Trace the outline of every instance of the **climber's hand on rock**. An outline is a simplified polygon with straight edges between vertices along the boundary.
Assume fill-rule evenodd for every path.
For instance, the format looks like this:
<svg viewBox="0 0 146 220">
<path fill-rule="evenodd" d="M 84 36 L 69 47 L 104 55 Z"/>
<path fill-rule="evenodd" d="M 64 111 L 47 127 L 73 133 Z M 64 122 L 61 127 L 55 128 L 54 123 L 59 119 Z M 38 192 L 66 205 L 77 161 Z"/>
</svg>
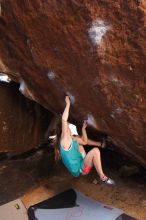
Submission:
<svg viewBox="0 0 146 220">
<path fill-rule="evenodd" d="M 69 96 L 66 96 L 65 99 L 66 105 L 69 105 L 70 104 L 70 100 Z"/>
<path fill-rule="evenodd" d="M 87 121 L 85 119 L 83 123 L 82 129 L 86 129 L 87 125 Z"/>
</svg>

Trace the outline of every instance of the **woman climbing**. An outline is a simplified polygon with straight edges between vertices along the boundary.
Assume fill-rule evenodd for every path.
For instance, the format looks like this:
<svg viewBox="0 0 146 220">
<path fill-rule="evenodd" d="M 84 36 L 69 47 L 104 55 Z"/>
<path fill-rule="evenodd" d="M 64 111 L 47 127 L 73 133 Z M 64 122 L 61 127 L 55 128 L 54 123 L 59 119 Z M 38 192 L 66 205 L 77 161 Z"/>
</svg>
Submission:
<svg viewBox="0 0 146 220">
<path fill-rule="evenodd" d="M 88 139 L 86 131 L 87 123 L 84 121 L 82 129 L 82 137 L 78 136 L 73 136 L 74 134 L 77 135 L 76 131 L 72 133 L 71 132 L 70 125 L 68 122 L 69 113 L 70 107 L 70 99 L 67 95 L 65 99 L 66 105 L 66 106 L 62 115 L 62 129 L 60 141 L 60 155 L 64 164 L 71 174 L 76 177 L 80 175 L 80 174 L 85 175 L 89 174 L 90 170 L 94 166 L 99 176 L 101 181 L 105 183 L 110 185 L 114 185 L 115 183 L 113 180 L 105 175 L 102 169 L 100 153 L 99 149 L 96 147 L 105 147 L 99 142 L 94 141 Z M 91 150 L 86 154 L 86 153 L 83 146 L 83 145 L 87 145 L 97 146 Z"/>
</svg>

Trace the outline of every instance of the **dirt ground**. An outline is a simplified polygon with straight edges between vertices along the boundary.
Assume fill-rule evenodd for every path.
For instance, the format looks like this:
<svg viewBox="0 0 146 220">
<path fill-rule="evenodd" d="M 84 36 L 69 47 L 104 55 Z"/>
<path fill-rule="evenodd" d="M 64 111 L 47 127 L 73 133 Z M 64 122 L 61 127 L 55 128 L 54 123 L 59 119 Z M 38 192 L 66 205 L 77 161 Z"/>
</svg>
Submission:
<svg viewBox="0 0 146 220">
<path fill-rule="evenodd" d="M 93 170 L 89 176 L 81 176 L 77 178 L 72 177 L 68 172 L 63 166 L 57 166 L 52 172 L 50 176 L 39 183 L 38 187 L 34 189 L 30 189 L 23 197 L 23 201 L 27 207 L 38 202 L 43 200 L 65 190 L 69 188 L 74 188 L 88 196 L 100 202 L 122 209 L 125 213 L 130 215 L 140 220 L 146 220 L 146 187 L 144 183 L 136 181 L 135 183 L 131 178 L 125 179 L 121 179 L 118 174 L 112 171 L 110 174 L 116 181 L 117 185 L 113 187 L 105 185 L 98 180 L 97 176 L 95 171 Z M 97 178 L 97 184 L 92 183 Z"/>
<path fill-rule="evenodd" d="M 123 177 L 120 176 L 119 172 L 112 169 L 105 169 L 107 175 L 113 178 L 116 182 L 116 186 L 113 187 L 105 185 L 99 181 L 94 169 L 88 176 L 81 176 L 77 178 L 71 176 L 61 163 L 52 168 L 48 166 L 48 172 L 47 176 L 37 179 L 36 174 L 38 169 L 37 165 L 33 173 L 29 168 L 28 161 L 24 162 L 16 161 L 11 162 L 13 163 L 0 164 L 0 205 L 20 197 L 27 208 L 28 207 L 33 204 L 37 203 L 51 197 L 56 194 L 70 188 L 74 188 L 86 195 L 98 201 L 106 204 L 112 206 L 122 209 L 125 213 L 130 215 L 140 220 L 146 220 L 146 186 L 145 181 L 141 179 L 137 176 Z M 92 183 L 97 178 L 97 184 Z M 27 164 L 27 168 L 25 168 L 25 164 Z M 32 164 L 29 165 L 32 166 Z"/>
</svg>

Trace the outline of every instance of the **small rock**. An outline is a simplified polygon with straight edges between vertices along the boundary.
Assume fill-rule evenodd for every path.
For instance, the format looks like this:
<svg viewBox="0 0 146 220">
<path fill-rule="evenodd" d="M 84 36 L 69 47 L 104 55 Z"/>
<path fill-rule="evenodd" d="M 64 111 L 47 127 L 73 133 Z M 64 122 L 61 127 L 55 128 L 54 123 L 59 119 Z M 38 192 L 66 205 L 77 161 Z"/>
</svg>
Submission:
<svg viewBox="0 0 146 220">
<path fill-rule="evenodd" d="M 131 71 L 134 69 L 130 66 L 129 69 Z"/>
<path fill-rule="evenodd" d="M 92 183 L 96 185 L 98 183 L 97 179 L 94 179 Z"/>
</svg>

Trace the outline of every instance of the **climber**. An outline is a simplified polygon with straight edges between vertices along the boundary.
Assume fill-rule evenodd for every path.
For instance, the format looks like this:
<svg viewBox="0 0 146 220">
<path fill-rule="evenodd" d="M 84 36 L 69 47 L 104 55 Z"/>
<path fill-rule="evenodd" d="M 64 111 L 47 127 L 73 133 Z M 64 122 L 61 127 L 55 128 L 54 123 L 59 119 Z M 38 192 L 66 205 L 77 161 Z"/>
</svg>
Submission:
<svg viewBox="0 0 146 220">
<path fill-rule="evenodd" d="M 56 159 L 58 154 L 60 155 L 65 166 L 73 176 L 85 175 L 89 174 L 90 170 L 94 166 L 99 176 L 101 181 L 105 183 L 110 185 L 114 185 L 115 184 L 114 180 L 113 180 L 105 175 L 102 169 L 100 153 L 99 149 L 96 147 L 105 147 L 105 141 L 102 145 L 100 142 L 93 141 L 88 139 L 86 131 L 87 124 L 85 120 L 82 127 L 82 136 L 80 137 L 77 132 L 76 127 L 71 124 L 70 125 L 68 121 L 70 106 L 70 100 L 69 96 L 66 96 L 65 101 L 66 102 L 66 106 L 62 115 L 62 131 L 60 132 L 60 136 L 61 136 L 58 140 L 58 145 L 60 149 L 56 149 Z M 91 150 L 86 154 L 86 153 L 83 146 L 89 144 L 87 145 L 97 146 Z"/>
</svg>

